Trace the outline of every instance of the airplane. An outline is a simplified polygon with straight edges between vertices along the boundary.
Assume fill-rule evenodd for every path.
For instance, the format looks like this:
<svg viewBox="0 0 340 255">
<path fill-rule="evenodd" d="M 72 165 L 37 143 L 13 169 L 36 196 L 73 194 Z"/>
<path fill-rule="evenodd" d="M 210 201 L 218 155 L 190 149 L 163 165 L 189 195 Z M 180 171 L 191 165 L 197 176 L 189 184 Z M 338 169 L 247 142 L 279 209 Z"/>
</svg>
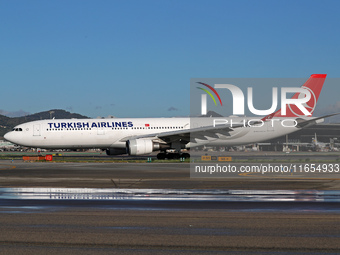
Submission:
<svg viewBox="0 0 340 255">
<path fill-rule="evenodd" d="M 167 159 L 183 157 L 188 159 L 191 155 L 184 150 L 204 145 L 211 146 L 234 146 L 261 142 L 288 134 L 317 123 L 323 122 L 324 118 L 332 116 L 336 114 L 319 117 L 311 117 L 327 74 L 312 74 L 302 87 L 310 91 L 312 95 L 309 101 L 303 105 L 311 110 L 311 116 L 306 117 L 294 104 L 286 104 L 286 115 L 281 114 L 281 109 L 262 118 L 254 117 L 249 118 L 239 117 L 205 117 L 169 118 L 126 118 L 84 119 L 51 119 L 34 121 L 18 125 L 11 131 L 5 134 L 4 139 L 21 146 L 49 149 L 73 149 L 98 148 L 106 151 L 107 155 L 113 155 L 128 154 L 132 156 L 149 154 L 155 151 L 161 151 L 157 155 L 157 159 Z M 291 99 L 301 98 L 302 93 L 295 93 Z M 287 123 L 296 123 L 293 125 Z"/>
<path fill-rule="evenodd" d="M 315 132 L 314 137 L 312 140 L 312 144 L 311 147 L 316 151 L 338 151 L 337 147 L 336 146 L 340 143 L 338 143 L 334 141 L 338 139 L 336 138 L 329 138 L 330 142 L 328 143 L 321 142 L 317 140 L 317 135 Z"/>
<path fill-rule="evenodd" d="M 314 132 L 314 138 L 312 138 L 311 142 L 289 142 L 287 141 L 283 143 L 284 147 L 282 148 L 285 150 L 289 150 L 288 146 L 299 146 L 304 147 L 310 150 L 317 151 L 339 151 L 337 147 L 339 144 L 340 143 L 336 142 L 337 138 L 329 138 L 330 142 L 328 143 L 318 141 L 316 132 L 315 134 Z M 269 143 L 266 145 L 274 145 L 270 143 Z M 263 143 L 259 143 L 259 145 L 263 145 Z"/>
</svg>

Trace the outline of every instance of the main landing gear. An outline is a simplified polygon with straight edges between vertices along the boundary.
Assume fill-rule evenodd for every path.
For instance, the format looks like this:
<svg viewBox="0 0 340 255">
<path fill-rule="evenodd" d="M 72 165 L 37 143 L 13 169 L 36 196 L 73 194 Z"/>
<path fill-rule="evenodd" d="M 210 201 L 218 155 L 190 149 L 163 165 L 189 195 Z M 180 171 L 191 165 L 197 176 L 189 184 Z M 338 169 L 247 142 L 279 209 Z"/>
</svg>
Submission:
<svg viewBox="0 0 340 255">
<path fill-rule="evenodd" d="M 157 154 L 157 159 L 161 160 L 168 159 L 175 159 L 186 158 L 184 159 L 190 158 L 190 154 L 188 153 L 168 153 L 162 152 Z"/>
</svg>

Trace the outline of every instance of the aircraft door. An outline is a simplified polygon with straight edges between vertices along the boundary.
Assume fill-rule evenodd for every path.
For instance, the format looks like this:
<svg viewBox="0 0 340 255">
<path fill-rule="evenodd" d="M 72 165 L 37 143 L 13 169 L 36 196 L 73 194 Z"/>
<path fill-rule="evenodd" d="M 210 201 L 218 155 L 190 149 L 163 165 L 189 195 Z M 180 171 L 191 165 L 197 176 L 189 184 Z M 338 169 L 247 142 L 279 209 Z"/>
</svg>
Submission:
<svg viewBox="0 0 340 255">
<path fill-rule="evenodd" d="M 40 124 L 36 124 L 38 125 L 34 125 L 33 130 L 33 136 L 40 136 L 41 134 Z"/>
</svg>

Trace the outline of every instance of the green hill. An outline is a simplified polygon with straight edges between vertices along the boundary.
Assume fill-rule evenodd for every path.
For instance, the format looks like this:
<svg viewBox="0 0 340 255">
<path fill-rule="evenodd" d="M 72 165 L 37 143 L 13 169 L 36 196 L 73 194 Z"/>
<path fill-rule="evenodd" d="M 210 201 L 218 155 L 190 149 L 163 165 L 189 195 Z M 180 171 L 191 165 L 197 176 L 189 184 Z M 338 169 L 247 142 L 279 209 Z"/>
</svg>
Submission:
<svg viewBox="0 0 340 255">
<path fill-rule="evenodd" d="M 52 110 L 36 113 L 34 114 L 21 117 L 16 117 L 12 118 L 1 115 L 0 116 L 0 138 L 2 138 L 5 133 L 13 129 L 14 126 L 27 122 L 37 120 L 48 119 L 52 118 L 59 119 L 72 119 L 70 118 L 85 119 L 90 117 L 85 116 L 75 113 L 71 113 L 67 111 L 59 109 L 54 109 Z"/>
</svg>

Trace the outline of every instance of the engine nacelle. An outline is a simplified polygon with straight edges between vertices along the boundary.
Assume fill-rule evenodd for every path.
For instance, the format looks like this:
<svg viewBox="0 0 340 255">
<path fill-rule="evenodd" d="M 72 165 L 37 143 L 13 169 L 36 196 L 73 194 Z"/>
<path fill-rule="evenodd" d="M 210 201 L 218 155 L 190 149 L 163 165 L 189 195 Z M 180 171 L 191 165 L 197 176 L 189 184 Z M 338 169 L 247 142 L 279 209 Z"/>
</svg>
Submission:
<svg viewBox="0 0 340 255">
<path fill-rule="evenodd" d="M 152 140 L 148 139 L 136 139 L 132 140 L 129 140 L 126 142 L 126 146 L 128 154 L 131 155 L 140 155 L 152 153 L 152 152 L 160 149 L 159 143 L 154 143 Z"/>
<path fill-rule="evenodd" d="M 106 149 L 106 154 L 109 155 L 118 155 L 125 154 L 127 153 L 125 148 L 110 148 Z"/>
</svg>

